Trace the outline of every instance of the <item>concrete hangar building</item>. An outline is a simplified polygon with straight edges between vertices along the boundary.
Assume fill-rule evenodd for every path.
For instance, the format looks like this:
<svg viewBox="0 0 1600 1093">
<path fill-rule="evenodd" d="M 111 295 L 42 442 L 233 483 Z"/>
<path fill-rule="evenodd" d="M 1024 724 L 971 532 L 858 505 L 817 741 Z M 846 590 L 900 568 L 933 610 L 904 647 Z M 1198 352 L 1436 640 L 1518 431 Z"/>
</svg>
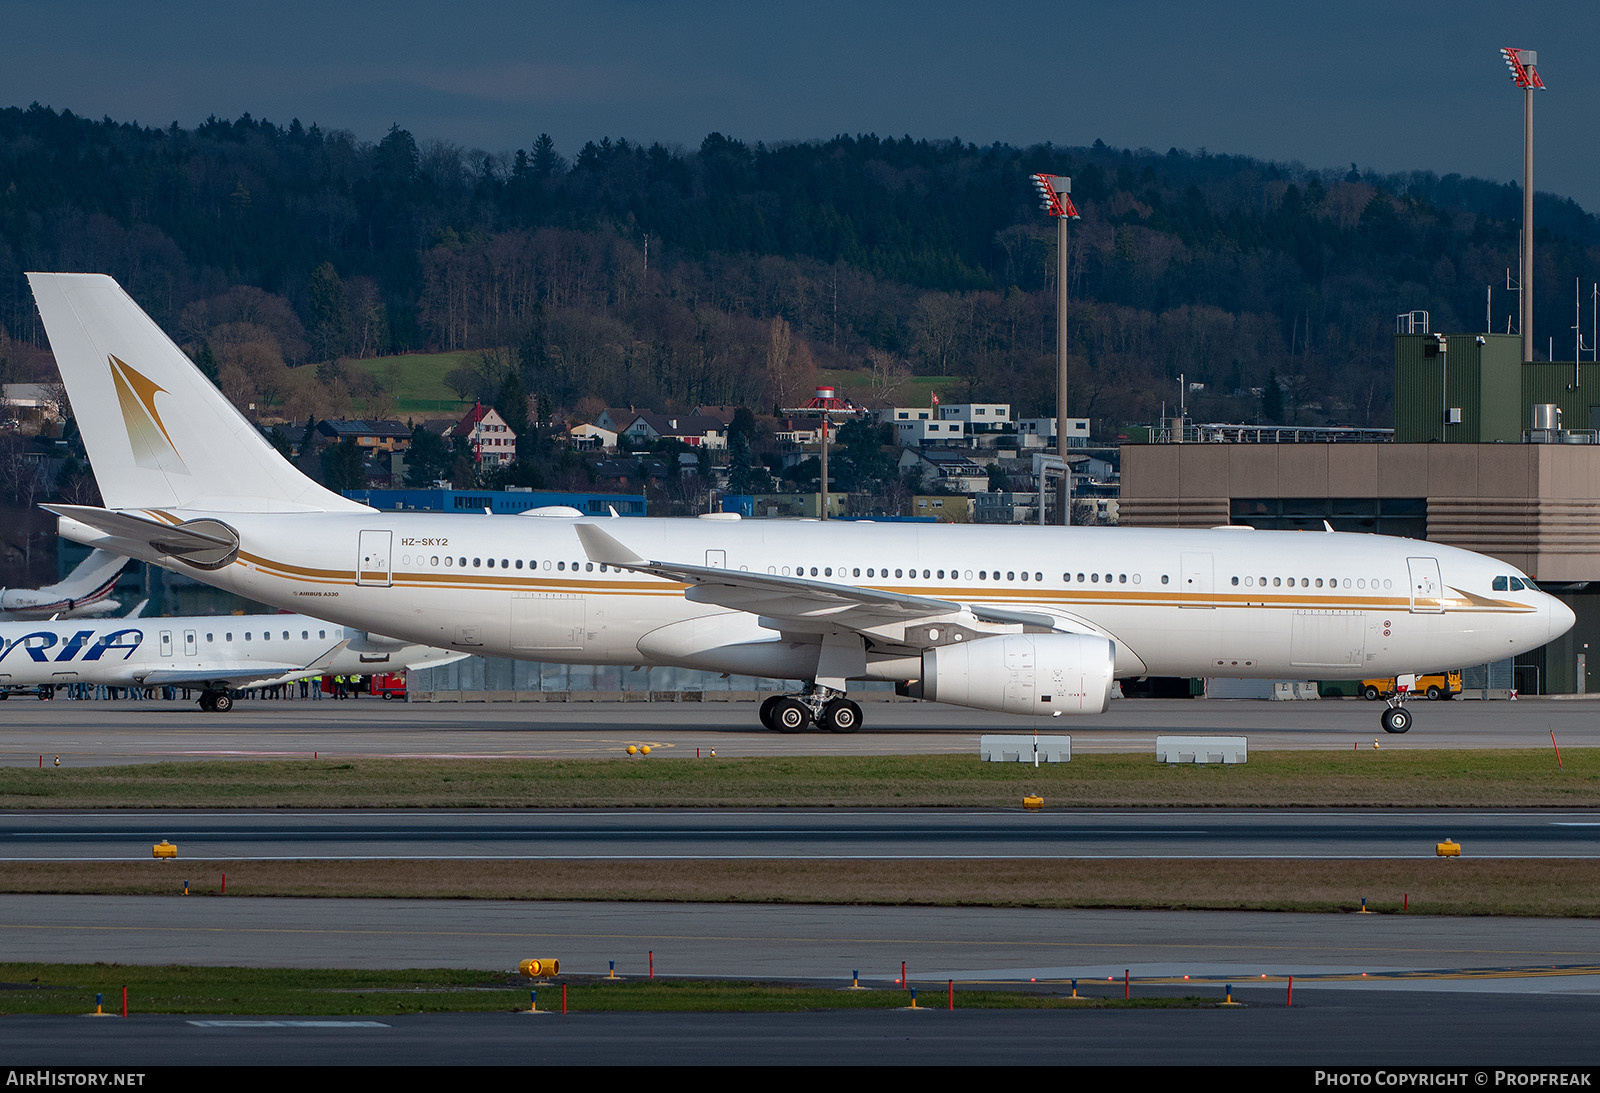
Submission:
<svg viewBox="0 0 1600 1093">
<path fill-rule="evenodd" d="M 1390 440 L 1379 439 L 1372 430 L 1307 429 L 1179 424 L 1152 431 L 1152 443 L 1123 446 L 1120 521 L 1123 525 L 1203 527 L 1232 524 L 1274 529 L 1364 531 L 1431 540 L 1499 557 L 1525 571 L 1574 610 L 1578 622 L 1566 636 L 1507 665 L 1491 666 L 1483 686 L 1532 693 L 1587 693 L 1600 689 L 1590 645 L 1600 654 L 1600 366 L 1592 362 L 1523 362 L 1518 335 L 1427 333 L 1426 320 L 1404 315 L 1395 341 L 1396 425 Z"/>
</svg>

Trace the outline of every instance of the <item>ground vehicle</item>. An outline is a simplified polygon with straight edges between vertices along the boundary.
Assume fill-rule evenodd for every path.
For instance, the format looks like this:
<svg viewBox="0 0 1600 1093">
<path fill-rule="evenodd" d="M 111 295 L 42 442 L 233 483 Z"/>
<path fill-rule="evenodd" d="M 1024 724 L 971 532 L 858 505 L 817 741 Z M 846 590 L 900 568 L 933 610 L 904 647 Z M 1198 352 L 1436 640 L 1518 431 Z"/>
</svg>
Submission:
<svg viewBox="0 0 1600 1093">
<path fill-rule="evenodd" d="M 1461 671 L 1457 669 L 1448 672 L 1417 676 L 1410 693 L 1424 696 L 1430 700 L 1446 700 L 1454 697 L 1462 691 Z M 1396 693 L 1396 679 L 1391 677 L 1383 679 L 1364 679 L 1361 683 L 1361 692 L 1364 698 L 1371 700 L 1390 697 Z"/>
<path fill-rule="evenodd" d="M 371 676 L 369 680 L 369 693 L 387 700 L 395 700 L 404 701 L 406 697 L 406 677 L 404 673 L 390 673 Z"/>
</svg>

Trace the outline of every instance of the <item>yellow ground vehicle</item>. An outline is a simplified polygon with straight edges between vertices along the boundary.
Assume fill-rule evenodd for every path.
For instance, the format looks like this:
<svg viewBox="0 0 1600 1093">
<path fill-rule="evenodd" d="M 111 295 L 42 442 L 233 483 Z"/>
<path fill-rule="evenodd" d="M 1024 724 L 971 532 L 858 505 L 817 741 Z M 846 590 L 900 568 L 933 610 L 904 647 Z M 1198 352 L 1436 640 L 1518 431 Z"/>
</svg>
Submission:
<svg viewBox="0 0 1600 1093">
<path fill-rule="evenodd" d="M 1461 671 L 1457 669 L 1447 673 L 1418 675 L 1410 693 L 1431 700 L 1446 700 L 1454 697 L 1462 691 Z M 1396 692 L 1396 679 L 1391 677 L 1384 679 L 1364 679 L 1361 683 L 1361 693 L 1368 701 L 1392 697 Z"/>
</svg>

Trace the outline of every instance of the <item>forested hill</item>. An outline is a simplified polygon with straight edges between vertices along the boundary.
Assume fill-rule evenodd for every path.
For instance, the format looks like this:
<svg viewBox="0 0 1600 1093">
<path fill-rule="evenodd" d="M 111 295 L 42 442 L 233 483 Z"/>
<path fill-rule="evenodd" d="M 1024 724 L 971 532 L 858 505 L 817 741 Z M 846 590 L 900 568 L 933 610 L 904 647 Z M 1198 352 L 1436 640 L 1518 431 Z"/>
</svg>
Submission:
<svg viewBox="0 0 1600 1093">
<path fill-rule="evenodd" d="M 1516 309 L 1505 271 L 1516 264 L 1519 188 L 1458 177 L 1313 170 L 1203 152 L 972 145 L 955 139 L 853 137 L 771 146 L 711 134 L 695 150 L 606 139 L 565 155 L 543 136 L 508 157 L 418 142 L 398 126 L 373 145 L 342 132 L 250 118 L 155 129 L 34 107 L 0 110 L 0 325 L 15 343 L 0 356 L 13 376 L 39 367 L 27 347 L 42 344 L 23 270 L 103 271 L 112 275 L 188 348 L 215 363 L 228 394 L 303 419 L 306 386 L 284 382 L 285 368 L 409 350 L 498 347 L 527 387 L 566 407 L 590 395 L 604 403 L 667 406 L 707 402 L 770 406 L 798 395 L 816 367 L 862 369 L 864 391 L 890 392 L 903 372 L 954 376 L 948 399 L 1013 400 L 1024 413 L 1050 409 L 1054 343 L 1054 227 L 1035 205 L 1028 173 L 1070 174 L 1079 211 L 1070 249 L 1075 414 L 1092 416 L 1100 434 L 1176 399 L 1178 373 L 1207 387 L 1190 402 L 1197 417 L 1255 420 L 1264 408 L 1250 388 L 1281 388 L 1285 419 L 1387 424 L 1394 315 L 1427 308 L 1436 329 L 1483 330 L 1488 285 L 1497 331 Z M 1570 358 L 1572 283 L 1600 274 L 1600 223 L 1569 200 L 1539 195 L 1536 344 Z M 335 365 L 318 373 L 336 408 L 351 375 Z"/>
</svg>

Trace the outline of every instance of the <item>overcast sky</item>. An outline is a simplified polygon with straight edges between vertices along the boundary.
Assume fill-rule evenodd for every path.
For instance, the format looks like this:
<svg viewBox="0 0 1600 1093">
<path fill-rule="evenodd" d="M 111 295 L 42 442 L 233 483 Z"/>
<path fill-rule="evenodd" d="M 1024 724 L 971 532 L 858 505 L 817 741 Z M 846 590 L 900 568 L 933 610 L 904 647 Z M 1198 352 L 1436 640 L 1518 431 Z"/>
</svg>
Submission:
<svg viewBox="0 0 1600 1093">
<path fill-rule="evenodd" d="M 1453 172 L 1506 181 L 1521 180 L 1521 98 L 1496 50 L 1505 45 L 1537 49 L 1548 90 L 1537 93 L 1535 186 L 1600 211 L 1600 67 L 1595 63 L 1600 6 L 1596 1 L 1350 0 L 1306 7 L 1270 0 L 1001 3 L 759 2 L 606 0 L 572 3 L 271 1 L 145 3 L 0 0 L 0 105 L 43 104 L 95 117 L 192 126 L 210 115 L 300 119 L 376 141 L 395 122 L 417 135 L 498 153 L 526 147 L 545 130 L 569 158 L 587 140 L 608 136 L 695 146 L 713 129 L 751 142 L 801 140 L 865 132 L 988 142 L 1200 149 L 1329 167 Z"/>
</svg>

